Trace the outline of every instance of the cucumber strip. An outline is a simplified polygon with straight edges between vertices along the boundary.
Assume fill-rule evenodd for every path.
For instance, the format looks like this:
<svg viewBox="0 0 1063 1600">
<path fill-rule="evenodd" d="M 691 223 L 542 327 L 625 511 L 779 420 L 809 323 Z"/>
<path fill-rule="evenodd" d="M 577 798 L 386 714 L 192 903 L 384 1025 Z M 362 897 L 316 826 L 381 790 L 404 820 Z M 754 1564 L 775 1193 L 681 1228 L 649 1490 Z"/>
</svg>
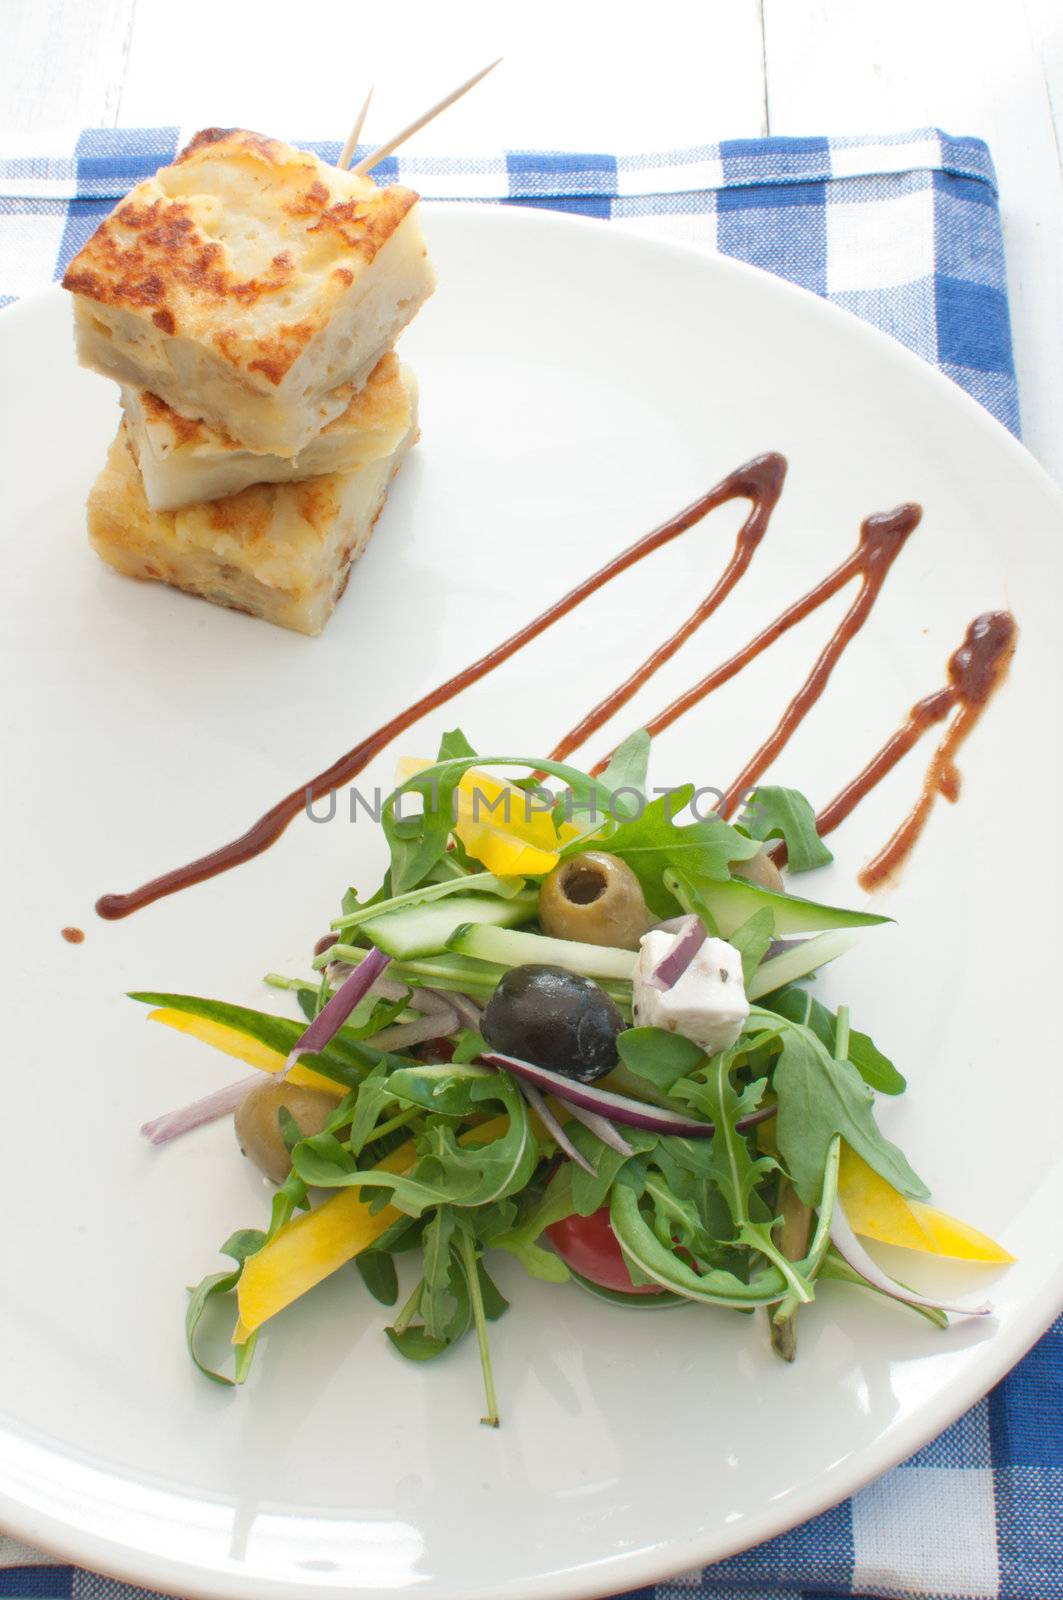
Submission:
<svg viewBox="0 0 1063 1600">
<path fill-rule="evenodd" d="M 759 910 L 766 907 L 773 912 L 775 936 L 803 933 L 816 933 L 832 929 L 871 926 L 893 920 L 878 914 L 829 906 L 787 894 L 780 894 L 738 879 L 731 879 L 721 882 L 699 879 L 696 885 L 698 893 L 707 906 L 725 939 Z M 677 881 L 669 870 L 665 870 L 663 883 L 675 895 Z"/>
<path fill-rule="evenodd" d="M 485 924 L 506 927 L 529 921 L 536 915 L 539 894 L 533 890 L 523 892 L 509 899 L 488 896 L 452 894 L 445 898 L 389 911 L 367 918 L 361 923 L 360 932 L 387 955 L 400 960 L 439 953 L 447 949 L 450 936 L 460 925 Z"/>
<path fill-rule="evenodd" d="M 440 954 L 411 958 L 401 963 L 393 962 L 387 973 L 395 981 L 430 987 L 447 988 L 461 992 L 490 994 L 504 973 L 504 967 L 446 952 Z M 329 959 L 356 966 L 367 956 L 368 950 L 338 943 L 328 951 Z"/>
<path fill-rule="evenodd" d="M 561 967 L 589 978 L 628 981 L 633 979 L 637 958 L 635 952 L 612 947 L 598 946 L 502 927 L 470 922 L 455 931 L 448 941 L 448 948 L 465 955 L 492 962 L 507 968 L 528 963 L 544 963 Z"/>
<path fill-rule="evenodd" d="M 525 881 L 519 877 L 500 877 L 490 871 L 474 874 L 461 874 L 439 881 L 425 884 L 404 894 L 361 907 L 349 914 L 335 920 L 330 924 L 333 930 L 342 931 L 352 929 L 394 911 L 428 903 L 454 895 L 474 891 L 498 896 L 508 901 L 519 895 Z"/>
<path fill-rule="evenodd" d="M 472 958 L 458 953 L 445 952 L 437 955 L 414 958 L 401 963 L 395 961 L 387 970 L 392 981 L 466 994 L 482 1002 L 488 1000 L 507 969 L 504 965 Z M 617 1005 L 625 1019 L 630 1019 L 632 998 L 630 981 L 603 978 L 596 981 Z M 363 948 L 338 944 L 326 952 L 329 959 L 357 966 L 369 952 Z M 298 980 L 284 980 L 282 986 L 298 987 Z M 316 992 L 317 985 L 305 985 Z"/>
<path fill-rule="evenodd" d="M 750 1000 L 755 1000 L 814 971 L 847 952 L 858 940 L 858 932 L 838 928 L 797 944 L 791 949 L 763 962 L 753 975 L 747 987 L 747 995 Z"/>
</svg>

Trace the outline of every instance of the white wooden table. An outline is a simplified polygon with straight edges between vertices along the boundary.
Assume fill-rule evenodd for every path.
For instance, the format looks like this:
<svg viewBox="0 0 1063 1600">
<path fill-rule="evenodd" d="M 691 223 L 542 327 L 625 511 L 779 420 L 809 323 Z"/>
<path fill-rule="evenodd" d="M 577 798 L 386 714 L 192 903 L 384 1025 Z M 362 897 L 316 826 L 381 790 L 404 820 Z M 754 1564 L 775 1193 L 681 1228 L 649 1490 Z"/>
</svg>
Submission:
<svg viewBox="0 0 1063 1600">
<path fill-rule="evenodd" d="M 0 0 L 0 126 L 26 129 L 91 125 L 240 124 L 303 137 L 343 137 L 369 83 L 377 89 L 365 136 L 381 140 L 485 61 L 504 54 L 504 65 L 421 139 L 423 149 L 461 151 L 509 146 L 633 150 L 764 134 L 883 132 L 930 124 L 988 140 L 1001 183 L 1014 334 L 1026 441 L 1032 450 L 1063 483 L 1063 7 L 1058 0 L 651 0 L 636 7 L 597 0 L 406 0 L 401 7 L 342 0 L 259 0 L 253 5 L 205 0 Z"/>
</svg>

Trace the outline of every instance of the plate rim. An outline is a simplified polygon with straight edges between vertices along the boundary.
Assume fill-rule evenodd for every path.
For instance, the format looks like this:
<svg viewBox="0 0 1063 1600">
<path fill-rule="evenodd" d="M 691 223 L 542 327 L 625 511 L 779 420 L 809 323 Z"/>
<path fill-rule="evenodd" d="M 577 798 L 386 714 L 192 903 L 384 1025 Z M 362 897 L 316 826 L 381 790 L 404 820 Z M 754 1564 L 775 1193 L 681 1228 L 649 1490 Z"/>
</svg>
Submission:
<svg viewBox="0 0 1063 1600">
<path fill-rule="evenodd" d="M 696 1533 L 663 1546 L 599 1558 L 592 1566 L 505 1582 L 510 1600 L 584 1600 L 669 1579 L 696 1566 L 713 1565 L 790 1530 L 842 1502 L 930 1442 L 981 1399 L 1018 1363 L 1063 1310 L 1063 1264 L 1059 1265 L 1045 1293 L 1014 1314 L 1006 1328 L 998 1328 L 972 1371 L 929 1399 L 919 1411 L 861 1450 L 859 1470 L 843 1472 L 844 1483 L 825 1492 L 822 1479 L 795 1490 L 784 1511 L 767 1507 L 745 1516 L 729 1538 L 725 1530 L 713 1535 L 710 1548 Z M 602 230 L 600 219 L 524 205 L 498 206 L 422 201 L 429 220 L 446 214 L 451 221 L 472 216 L 485 227 L 611 238 L 657 262 L 671 258 L 695 264 L 722 279 L 758 283 L 757 291 L 788 300 L 798 315 L 849 327 L 849 337 L 863 340 L 875 362 L 887 361 L 930 387 L 940 401 L 1008 452 L 1015 469 L 1036 483 L 1063 519 L 1063 490 L 1017 436 L 936 366 L 858 315 L 778 275 L 694 242 L 648 235 L 621 223 Z M 165 1593 L 221 1600 L 303 1600 L 311 1593 L 345 1592 L 368 1597 L 374 1592 L 312 1579 L 310 1584 L 185 1563 L 78 1527 L 49 1512 L 41 1512 L 0 1487 L 0 1517 L 4 1531 L 60 1560 Z M 53 281 L 1 309 L 0 344 L 6 327 L 36 314 L 64 294 L 60 284 Z M 2 1427 L 0 1440 L 18 1445 L 24 1436 Z"/>
</svg>

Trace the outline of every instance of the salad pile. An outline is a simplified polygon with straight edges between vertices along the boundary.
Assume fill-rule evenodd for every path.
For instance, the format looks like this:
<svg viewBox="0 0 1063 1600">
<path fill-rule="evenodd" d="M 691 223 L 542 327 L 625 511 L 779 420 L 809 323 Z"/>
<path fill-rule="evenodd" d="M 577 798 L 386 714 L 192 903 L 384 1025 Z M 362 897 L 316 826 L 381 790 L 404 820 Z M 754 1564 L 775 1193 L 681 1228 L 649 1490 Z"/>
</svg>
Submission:
<svg viewBox="0 0 1063 1600">
<path fill-rule="evenodd" d="M 219 1115 L 234 1113 L 239 1144 L 277 1185 L 267 1226 L 237 1230 L 221 1247 L 232 1268 L 209 1275 L 191 1292 L 185 1321 L 189 1350 L 203 1373 L 225 1384 L 245 1379 L 264 1323 L 352 1261 L 368 1293 L 394 1312 L 385 1333 L 400 1356 L 425 1362 L 473 1334 L 482 1358 L 488 1424 L 499 1421 L 487 1328 L 508 1309 L 490 1267 L 504 1253 L 550 1284 L 573 1284 L 631 1311 L 697 1305 L 765 1312 L 772 1347 L 788 1361 L 796 1354 L 796 1320 L 823 1280 L 840 1280 L 904 1303 L 936 1324 L 989 1308 L 940 1305 L 894 1281 L 868 1253 L 864 1238 L 997 1264 L 1012 1258 L 981 1233 L 927 1206 L 928 1188 L 876 1123 L 875 1096 L 902 1093 L 905 1080 L 869 1037 L 816 998 L 807 982 L 882 916 L 824 905 L 789 893 L 773 855 L 794 875 L 831 861 L 807 801 L 794 790 L 761 786 L 732 826 L 716 814 L 690 815 L 695 789 L 648 790 L 649 736 L 634 734 L 598 779 L 553 760 L 477 755 L 458 731 L 444 735 L 435 763 L 406 762 L 381 814 L 391 865 L 371 897 L 349 890 L 306 979 L 269 975 L 266 982 L 294 993 L 304 1020 L 185 995 L 137 993 L 154 1017 L 253 1065 L 257 1076 L 149 1124 L 144 1131 L 159 1144 Z M 210 1363 L 211 1326 L 227 1311 L 236 1364 L 232 1377 Z"/>
</svg>

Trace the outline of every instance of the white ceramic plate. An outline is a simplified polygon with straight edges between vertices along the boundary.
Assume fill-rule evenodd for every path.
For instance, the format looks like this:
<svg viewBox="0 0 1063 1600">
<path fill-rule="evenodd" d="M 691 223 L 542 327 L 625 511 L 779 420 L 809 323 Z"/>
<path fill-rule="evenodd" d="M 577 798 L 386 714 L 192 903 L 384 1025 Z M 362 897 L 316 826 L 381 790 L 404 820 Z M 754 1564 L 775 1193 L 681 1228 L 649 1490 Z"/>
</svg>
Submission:
<svg viewBox="0 0 1063 1600">
<path fill-rule="evenodd" d="M 423 436 L 329 631 L 314 642 L 112 574 L 85 545 L 83 503 L 117 418 L 112 388 L 75 368 L 65 299 L 55 290 L 1 318 L 6 782 L 4 1291 L 0 1316 L 0 1524 L 75 1561 L 178 1593 L 264 1600 L 334 1590 L 368 1597 L 415 1591 L 426 1600 L 603 1595 L 729 1554 L 820 1511 L 933 1436 L 1007 1369 L 1049 1321 L 1059 1301 L 1060 1073 L 1043 1006 L 1058 989 L 1059 852 L 1037 844 L 1053 833 L 1060 776 L 1061 499 L 1035 464 L 980 408 L 900 347 L 811 297 L 732 262 L 541 212 L 439 210 L 429 218 L 442 287 L 403 343 L 423 387 Z M 423 1369 L 401 1363 L 382 1337 L 383 1314 L 345 1271 L 267 1331 L 247 1389 L 226 1393 L 196 1376 L 182 1348 L 183 1287 L 213 1268 L 221 1238 L 264 1217 L 268 1198 L 222 1124 L 157 1153 L 136 1136 L 142 1120 L 236 1074 L 210 1051 L 146 1024 L 123 990 L 160 987 L 274 1005 L 258 976 L 272 967 L 299 972 L 347 882 L 372 883 L 383 853 L 372 827 L 298 822 L 257 862 L 115 925 L 96 920 L 92 902 L 226 839 L 283 793 L 745 459 L 770 448 L 790 457 L 790 479 L 765 544 L 735 596 L 609 731 L 626 732 L 757 629 L 851 548 L 862 516 L 914 497 L 926 513 L 863 634 L 774 772 L 821 802 L 863 763 L 916 698 L 943 683 L 945 660 L 979 611 L 1009 605 L 1023 630 L 1010 679 L 963 754 L 960 805 L 940 804 L 889 909 L 898 918 L 823 980 L 909 1073 L 911 1094 L 880 1112 L 946 1206 L 1003 1238 L 1021 1258 L 992 1288 L 997 1317 L 940 1332 L 863 1294 L 830 1287 L 801 1323 L 797 1365 L 776 1361 L 757 1320 L 692 1310 L 634 1316 L 500 1269 L 514 1307 L 493 1337 L 504 1426 L 483 1430 L 475 1348 Z M 431 753 L 441 728 L 460 722 L 477 746 L 545 750 L 708 589 L 743 510 L 731 505 L 623 580 L 401 743 L 405 752 Z M 659 742 L 653 777 L 723 785 L 773 721 L 841 612 L 838 600 Z M 927 748 L 904 764 L 835 836 L 837 859 L 811 892 L 851 900 L 856 872 L 917 793 Z M 389 786 L 393 749 L 365 777 Z M 71 922 L 88 931 L 78 948 L 58 936 Z"/>
</svg>

